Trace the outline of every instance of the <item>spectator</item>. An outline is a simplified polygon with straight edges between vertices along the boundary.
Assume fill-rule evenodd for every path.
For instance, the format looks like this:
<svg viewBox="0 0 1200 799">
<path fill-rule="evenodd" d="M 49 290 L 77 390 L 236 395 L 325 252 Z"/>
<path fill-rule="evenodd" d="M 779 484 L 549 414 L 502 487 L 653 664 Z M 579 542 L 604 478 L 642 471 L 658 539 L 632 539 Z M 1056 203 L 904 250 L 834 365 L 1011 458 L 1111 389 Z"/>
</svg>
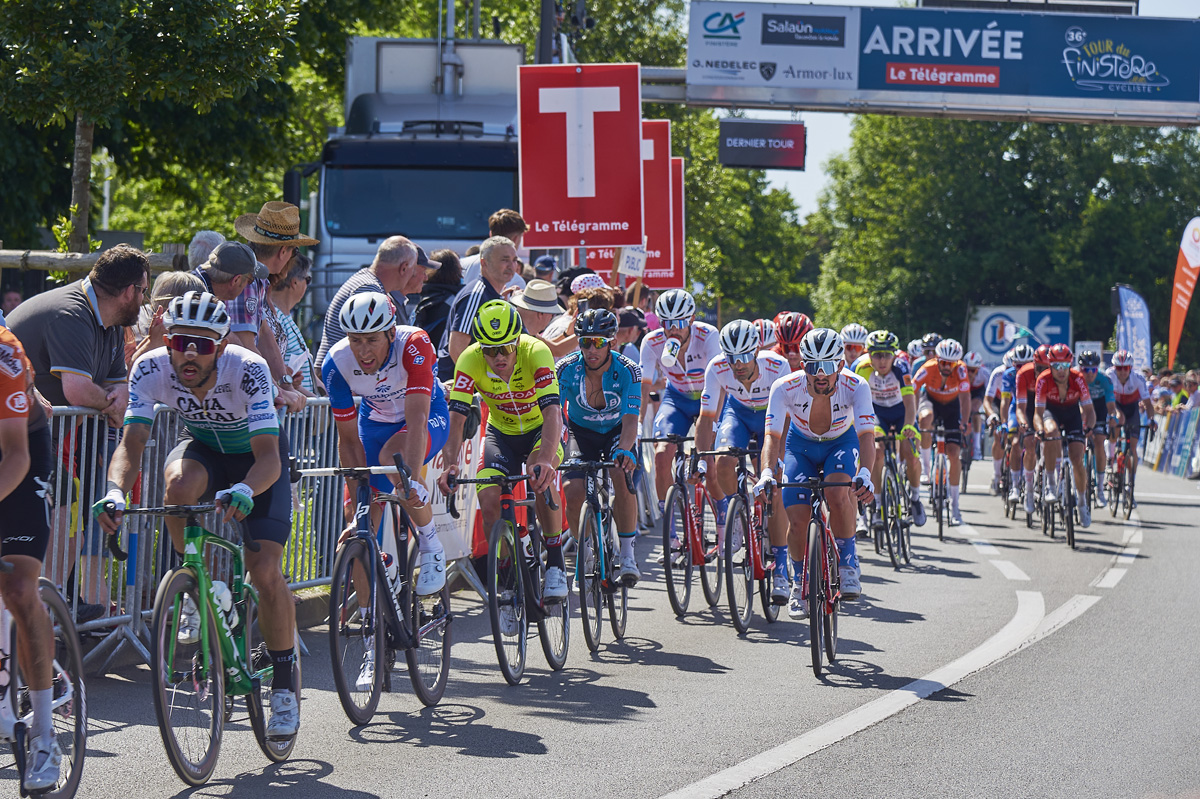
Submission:
<svg viewBox="0 0 1200 799">
<path fill-rule="evenodd" d="M 194 235 L 187 249 L 187 258 L 188 268 L 193 270 L 206 262 L 214 249 L 227 240 L 221 233 L 210 230 L 201 230 Z"/>
<path fill-rule="evenodd" d="M 127 329 L 126 344 L 127 351 L 126 364 L 127 368 L 139 357 L 147 351 L 164 345 L 165 328 L 161 321 L 162 315 L 171 299 L 182 295 L 188 291 L 205 291 L 205 284 L 197 275 L 187 272 L 162 272 L 155 280 L 151 292 L 150 305 L 141 308 L 137 325 Z"/>
<path fill-rule="evenodd" d="M 510 239 L 515 250 L 520 250 L 524 233 L 529 229 L 519 212 L 509 209 L 501 209 L 489 216 L 489 237 L 501 236 Z M 468 255 L 461 260 L 464 284 L 470 284 L 480 277 L 480 257 Z M 521 275 L 520 265 L 506 284 L 515 288 L 523 288 L 526 281 Z"/>
<path fill-rule="evenodd" d="M 574 320 L 579 311 L 594 307 L 599 308 L 612 309 L 616 291 L 605 284 L 601 278 L 593 273 L 575 277 L 572 286 L 575 292 L 566 300 L 567 314 L 553 321 L 542 335 L 548 340 L 559 340 L 573 335 Z"/>
<path fill-rule="evenodd" d="M 492 236 L 483 243 L 480 254 L 480 279 L 468 283 L 459 291 L 452 304 L 450 314 L 438 348 L 439 364 L 439 380 L 452 380 L 454 376 L 454 365 L 462 351 L 471 343 L 471 325 L 480 306 L 489 301 L 503 298 L 501 292 L 512 278 L 517 258 L 516 246 L 512 240 L 503 236 Z"/>
<path fill-rule="evenodd" d="M 557 259 L 551 255 L 543 255 L 536 259 L 533 265 L 533 269 L 535 278 L 549 282 L 554 283 L 558 275 L 558 268 Z"/>
<path fill-rule="evenodd" d="M 2 299 L 0 302 L 0 311 L 6 318 L 23 301 L 22 293 L 18 290 L 10 288 L 4 291 Z"/>
<path fill-rule="evenodd" d="M 463 255 L 468 256 L 478 255 L 481 249 L 480 245 L 471 245 Z"/>
<path fill-rule="evenodd" d="M 430 340 L 440 342 L 454 297 L 462 287 L 460 262 L 457 255 L 450 249 L 442 249 L 431 255 L 441 266 L 430 275 L 424 284 L 413 322 L 418 327 L 422 328 L 428 332 Z"/>
<path fill-rule="evenodd" d="M 642 311 L 636 308 L 624 307 L 617 312 L 619 323 L 618 333 L 614 342 L 615 349 L 633 360 L 636 354 L 639 360 L 634 360 L 635 364 L 640 362 L 640 351 L 638 347 L 641 337 L 646 330 L 646 322 Z"/>
<path fill-rule="evenodd" d="M 547 281 L 535 279 L 529 282 L 523 291 L 515 292 L 510 301 L 518 310 L 527 333 L 540 337 L 542 332 L 553 319 L 564 312 L 558 301 L 554 286 Z"/>
<path fill-rule="evenodd" d="M 379 246 L 372 263 L 355 273 L 338 289 L 326 311 L 321 343 L 317 354 L 315 367 L 319 373 L 325 357 L 331 347 L 346 336 L 340 326 L 339 316 L 342 306 L 351 295 L 364 292 L 377 292 L 391 294 L 405 291 L 414 279 L 414 273 L 421 274 L 426 270 L 436 269 L 439 265 L 428 259 L 423 250 L 403 236 L 393 236 L 384 240 Z M 410 324 L 407 314 L 401 302 L 396 308 L 397 324 Z"/>
<path fill-rule="evenodd" d="M 78 495 L 72 496 L 73 474 L 59 474 L 56 496 L 59 507 L 52 530 L 52 555 L 47 564 L 48 575 L 73 595 L 76 581 L 84 586 L 84 595 L 78 597 L 77 618 L 85 620 L 99 616 L 108 608 L 110 597 L 101 554 L 104 538 L 98 526 L 91 521 L 82 560 L 82 577 L 70 579 L 83 535 L 69 536 L 67 529 L 72 501 L 87 509 L 104 494 L 104 479 L 117 432 L 122 425 L 128 394 L 123 327 L 135 324 L 142 304 L 149 296 L 149 261 L 145 254 L 129 245 L 118 245 L 103 252 L 85 279 L 36 295 L 15 308 L 8 324 L 24 345 L 35 374 L 35 387 L 51 404 L 81 406 L 98 410 L 113 432 L 109 437 L 96 425 L 85 422 L 74 428 L 63 428 L 70 439 L 56 441 L 56 448 L 74 449 L 79 480 Z"/>
<path fill-rule="evenodd" d="M 303 254 L 295 253 L 285 270 L 271 278 L 271 298 L 274 312 L 286 335 L 283 356 L 288 373 L 292 375 L 294 387 L 310 398 L 325 393 L 314 368 L 312 355 L 299 327 L 291 315 L 292 311 L 304 296 L 311 281 L 311 260 Z"/>
<path fill-rule="evenodd" d="M 1169 386 L 1172 393 L 1170 404 L 1173 407 L 1177 407 L 1183 404 L 1187 401 L 1188 395 L 1184 388 L 1184 382 L 1182 377 L 1178 375 L 1173 375 L 1170 380 Z"/>
</svg>

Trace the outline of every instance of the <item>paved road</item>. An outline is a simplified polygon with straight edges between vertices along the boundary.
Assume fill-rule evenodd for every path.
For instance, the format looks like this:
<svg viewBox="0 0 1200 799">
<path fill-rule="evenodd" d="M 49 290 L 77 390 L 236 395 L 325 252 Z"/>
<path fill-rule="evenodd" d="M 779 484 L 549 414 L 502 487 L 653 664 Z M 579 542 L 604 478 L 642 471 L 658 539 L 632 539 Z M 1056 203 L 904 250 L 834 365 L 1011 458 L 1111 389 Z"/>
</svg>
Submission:
<svg viewBox="0 0 1200 799">
<path fill-rule="evenodd" d="M 966 524 L 942 542 L 919 530 L 914 567 L 896 573 L 885 560 L 864 552 L 864 598 L 844 611 L 839 664 L 824 682 L 810 672 L 806 624 L 756 620 L 749 635 L 737 637 L 724 611 L 705 609 L 675 620 L 654 566 L 632 596 L 628 637 L 589 656 L 576 620 L 566 669 L 549 672 L 534 642 L 525 684 L 509 688 L 497 669 L 483 604 L 458 593 L 451 679 L 441 706 L 425 710 L 410 692 L 402 670 L 371 725 L 353 729 L 340 709 L 333 687 L 324 627 L 308 631 L 301 738 L 290 763 L 268 767 L 240 713 L 228 730 L 215 776 L 196 796 L 258 796 L 270 788 L 287 787 L 290 797 L 453 796 L 486 789 L 512 796 L 604 797 L 813 795 L 826 788 L 830 796 L 1126 796 L 1179 793 L 1200 783 L 1195 656 L 1199 636 L 1191 590 L 1200 555 L 1193 533 L 1200 494 L 1194 484 L 1146 473 L 1138 484 L 1144 497 L 1132 524 L 1101 511 L 1077 551 L 1005 520 L 980 483 L 963 500 Z M 184 793 L 161 750 L 144 666 L 89 680 L 92 734 L 81 796 L 112 796 L 132 789 L 151 798 Z M 642 538 L 639 553 L 649 556 L 654 539 Z"/>
</svg>

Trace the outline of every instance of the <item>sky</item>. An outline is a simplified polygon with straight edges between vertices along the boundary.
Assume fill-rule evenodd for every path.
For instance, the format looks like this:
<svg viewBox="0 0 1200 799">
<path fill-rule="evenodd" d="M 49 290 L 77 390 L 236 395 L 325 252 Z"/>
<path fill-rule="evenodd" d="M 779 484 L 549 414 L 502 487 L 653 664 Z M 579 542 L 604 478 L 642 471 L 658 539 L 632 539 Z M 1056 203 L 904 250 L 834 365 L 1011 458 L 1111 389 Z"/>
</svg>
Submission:
<svg viewBox="0 0 1200 799">
<path fill-rule="evenodd" d="M 852 115 L 848 114 L 813 112 L 802 112 L 797 116 L 807 127 L 806 171 L 768 170 L 767 175 L 772 185 L 788 189 L 798 206 L 801 219 L 817 209 L 818 195 L 828 181 L 823 167 L 829 157 L 848 148 Z M 1140 0 L 1139 16 L 1200 18 L 1200 0 Z M 887 6 L 899 6 L 899 0 L 825 0 L 824 4 L 834 5 Z M 790 112 L 747 111 L 745 115 L 751 118 L 789 120 L 793 118 Z"/>
</svg>

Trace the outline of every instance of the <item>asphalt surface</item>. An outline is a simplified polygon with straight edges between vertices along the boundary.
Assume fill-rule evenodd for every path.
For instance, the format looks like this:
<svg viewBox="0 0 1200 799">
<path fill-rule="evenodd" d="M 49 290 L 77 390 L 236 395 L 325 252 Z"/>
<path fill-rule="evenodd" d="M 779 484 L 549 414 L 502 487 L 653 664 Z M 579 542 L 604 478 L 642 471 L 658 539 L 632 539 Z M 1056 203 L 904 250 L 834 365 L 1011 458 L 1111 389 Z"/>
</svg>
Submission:
<svg viewBox="0 0 1200 799">
<path fill-rule="evenodd" d="M 677 620 L 669 608 L 658 566 L 644 566 L 645 580 L 632 592 L 627 638 L 617 643 L 606 625 L 599 653 L 587 653 L 576 609 L 566 669 L 552 673 L 533 640 L 524 684 L 510 688 L 498 671 L 484 604 L 466 591 L 454 594 L 454 641 L 449 685 L 440 706 L 426 710 L 412 694 L 402 662 L 394 676 L 395 693 L 384 696 L 372 724 L 355 729 L 343 714 L 332 683 L 326 627 L 306 630 L 301 735 L 290 762 L 273 766 L 260 754 L 241 709 L 226 730 L 219 764 L 209 785 L 186 792 L 166 760 L 155 723 L 146 667 L 131 666 L 87 680 L 92 731 L 80 796 L 258 796 L 285 787 L 290 797 L 445 797 L 486 791 L 508 796 L 599 797 L 716 796 L 1173 796 L 1200 791 L 1196 650 L 1200 644 L 1192 589 L 1200 555 L 1193 531 L 1200 497 L 1195 484 L 1147 473 L 1139 475 L 1140 504 L 1131 523 L 1100 510 L 1076 550 L 1002 517 L 999 500 L 984 492 L 991 463 L 981 463 L 963 503 L 965 523 L 938 542 L 932 521 L 914 535 L 915 565 L 898 572 L 860 541 L 865 595 L 843 609 L 838 663 L 822 681 L 810 669 L 807 622 L 766 623 L 757 609 L 751 632 L 738 637 L 724 607 L 708 610 L 696 585 L 689 615 Z M 639 539 L 639 559 L 649 562 L 658 543 L 650 535 Z M 941 691 L 947 665 L 958 662 L 962 671 Z"/>
</svg>

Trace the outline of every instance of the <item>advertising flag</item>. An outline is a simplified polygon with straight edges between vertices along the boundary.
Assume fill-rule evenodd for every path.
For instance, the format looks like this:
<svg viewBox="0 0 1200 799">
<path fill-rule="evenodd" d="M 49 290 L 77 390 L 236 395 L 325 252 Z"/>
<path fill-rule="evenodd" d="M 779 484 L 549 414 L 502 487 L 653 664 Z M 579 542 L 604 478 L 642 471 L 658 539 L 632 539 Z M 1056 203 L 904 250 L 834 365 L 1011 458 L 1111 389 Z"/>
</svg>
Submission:
<svg viewBox="0 0 1200 799">
<path fill-rule="evenodd" d="M 1117 285 L 1120 310 L 1117 325 L 1117 347 L 1131 353 L 1134 360 L 1134 368 L 1139 371 L 1145 368 L 1152 368 L 1152 347 L 1150 335 L 1149 309 L 1143 297 L 1129 286 Z"/>
<path fill-rule="evenodd" d="M 1196 217 L 1189 222 L 1183 234 L 1177 260 L 1172 296 L 1169 336 L 1168 368 L 1173 368 L 1177 347 L 1200 269 L 1200 217 Z"/>
</svg>

